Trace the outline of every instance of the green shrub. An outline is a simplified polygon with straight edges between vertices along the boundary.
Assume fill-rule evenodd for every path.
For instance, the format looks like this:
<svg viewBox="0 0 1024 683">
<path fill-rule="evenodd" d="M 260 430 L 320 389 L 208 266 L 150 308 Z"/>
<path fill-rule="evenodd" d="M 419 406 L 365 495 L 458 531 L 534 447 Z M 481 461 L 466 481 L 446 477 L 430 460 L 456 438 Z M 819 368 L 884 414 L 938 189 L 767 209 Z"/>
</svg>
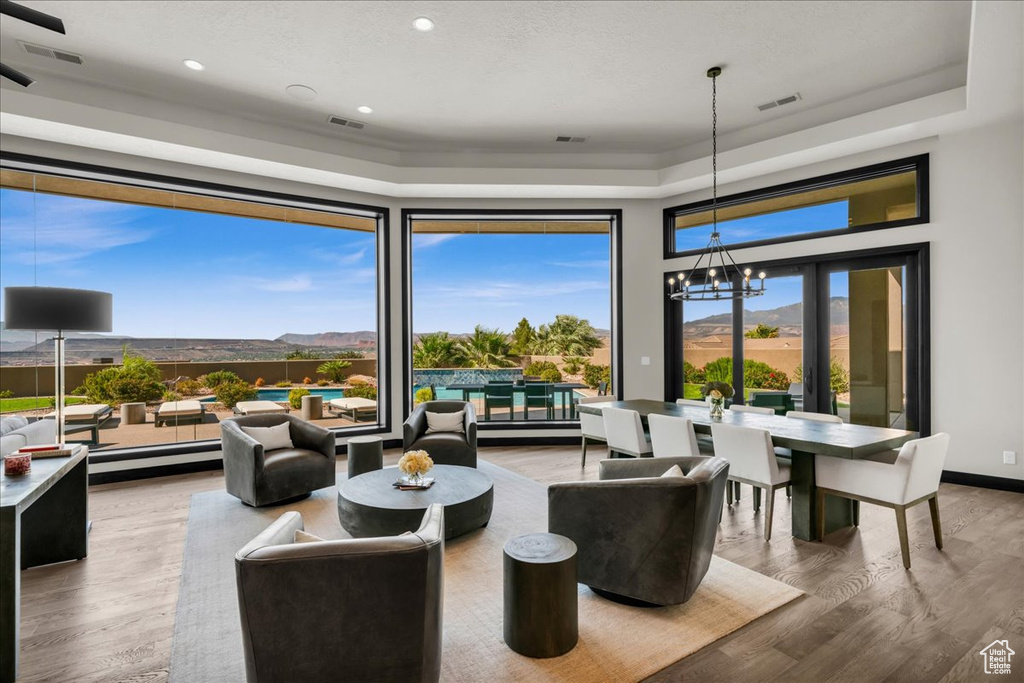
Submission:
<svg viewBox="0 0 1024 683">
<path fill-rule="evenodd" d="M 593 389 L 597 389 L 601 381 L 608 382 L 610 389 L 610 366 L 606 365 L 593 365 L 588 363 L 584 365 L 583 372 L 583 382 Z"/>
<path fill-rule="evenodd" d="M 430 387 L 422 387 L 415 392 L 414 401 L 414 405 L 415 405 L 432 400 L 433 394 Z M 349 395 L 349 392 L 345 393 Z"/>
<path fill-rule="evenodd" d="M 292 384 L 291 380 L 286 379 L 275 382 L 274 386 L 280 388 L 289 388 Z"/>
<path fill-rule="evenodd" d="M 684 382 L 691 384 L 703 384 L 707 381 L 706 374 L 703 368 L 695 368 L 691 363 L 684 361 Z"/>
<path fill-rule="evenodd" d="M 185 379 L 176 383 L 174 390 L 182 396 L 192 396 L 200 394 L 203 390 L 203 386 L 199 381 L 190 379 Z"/>
<path fill-rule="evenodd" d="M 581 372 L 583 365 L 583 358 L 578 356 L 571 356 L 563 358 L 564 364 L 563 369 L 567 374 L 576 375 Z"/>
<path fill-rule="evenodd" d="M 182 399 L 182 395 L 178 392 L 170 389 L 166 389 L 163 393 L 162 400 L 166 402 L 179 401 Z"/>
<path fill-rule="evenodd" d="M 344 391 L 344 397 L 348 398 L 353 397 L 361 397 L 376 400 L 378 395 L 377 388 L 370 385 L 360 385 L 347 388 Z"/>
<path fill-rule="evenodd" d="M 524 370 L 524 375 L 531 376 L 541 377 L 544 371 L 552 369 L 557 370 L 556 364 L 550 361 L 532 361 Z"/>
<path fill-rule="evenodd" d="M 324 379 L 319 379 L 316 383 L 318 386 L 323 387 L 330 386 L 331 383 L 330 380 Z"/>
<path fill-rule="evenodd" d="M 215 394 L 217 400 L 227 408 L 234 408 L 238 402 L 256 400 L 259 394 L 259 390 L 255 387 L 241 381 L 223 383 L 216 387 Z"/>
<path fill-rule="evenodd" d="M 81 386 L 72 393 L 87 396 L 91 403 L 104 403 L 116 406 L 126 402 L 146 402 L 159 400 L 163 396 L 165 388 L 161 382 L 162 374 L 156 364 L 140 356 L 125 355 L 122 365 L 103 369 L 86 377 Z"/>
<path fill-rule="evenodd" d="M 562 381 L 562 373 L 555 367 L 553 368 L 547 368 L 541 372 L 540 377 L 544 382 L 557 383 Z"/>
<path fill-rule="evenodd" d="M 317 372 L 324 375 L 334 382 L 341 383 L 344 379 L 347 373 L 345 371 L 352 365 L 348 361 L 342 360 L 330 360 L 318 365 Z"/>
<path fill-rule="evenodd" d="M 346 350 L 335 353 L 333 357 L 336 359 L 361 359 L 365 357 L 364 353 L 358 351 L 352 350 Z"/>
<path fill-rule="evenodd" d="M 763 362 L 750 359 L 745 359 L 744 364 L 744 387 L 748 388 L 779 390 L 785 390 L 789 388 L 790 380 L 786 373 Z M 720 382 L 732 384 L 733 362 L 732 357 L 722 357 L 706 364 L 704 371 L 707 382 Z"/>
<path fill-rule="evenodd" d="M 235 373 L 227 370 L 218 370 L 197 378 L 203 385 L 212 390 L 224 383 L 240 382 L 241 378 Z"/>
<path fill-rule="evenodd" d="M 0 398 L 12 398 L 13 396 L 13 391 L 11 390 L 2 390 L 4 391 L 0 391 Z"/>
<path fill-rule="evenodd" d="M 292 409 L 301 409 L 301 400 L 303 396 L 311 395 L 311 393 L 308 389 L 302 388 L 291 389 L 288 395 L 288 400 Z"/>
</svg>

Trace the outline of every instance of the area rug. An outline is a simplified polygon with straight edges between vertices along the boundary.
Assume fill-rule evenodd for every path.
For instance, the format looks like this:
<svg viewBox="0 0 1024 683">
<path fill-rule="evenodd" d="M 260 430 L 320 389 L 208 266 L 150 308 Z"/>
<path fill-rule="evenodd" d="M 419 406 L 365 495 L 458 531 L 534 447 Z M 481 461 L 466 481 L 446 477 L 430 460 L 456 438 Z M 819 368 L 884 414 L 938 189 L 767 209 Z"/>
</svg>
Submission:
<svg viewBox="0 0 1024 683">
<path fill-rule="evenodd" d="M 630 607 L 607 601 L 581 585 L 579 596 L 579 643 L 570 653 L 553 659 L 533 659 L 516 654 L 504 644 L 502 629 L 502 549 L 508 537 L 547 529 L 546 486 L 481 460 L 479 468 L 494 479 L 494 510 L 489 526 L 446 543 L 443 661 L 442 680 L 452 682 L 554 680 L 576 683 L 596 681 L 639 681 L 800 596 L 800 590 L 717 557 L 695 595 L 685 605 L 657 608 Z M 287 509 L 301 512 L 306 530 L 326 538 L 347 538 L 337 518 L 336 491 L 332 486 L 296 504 L 258 510 L 245 506 L 222 490 L 192 495 L 170 666 L 171 683 L 244 682 L 244 665 L 234 579 L 233 554 Z"/>
</svg>

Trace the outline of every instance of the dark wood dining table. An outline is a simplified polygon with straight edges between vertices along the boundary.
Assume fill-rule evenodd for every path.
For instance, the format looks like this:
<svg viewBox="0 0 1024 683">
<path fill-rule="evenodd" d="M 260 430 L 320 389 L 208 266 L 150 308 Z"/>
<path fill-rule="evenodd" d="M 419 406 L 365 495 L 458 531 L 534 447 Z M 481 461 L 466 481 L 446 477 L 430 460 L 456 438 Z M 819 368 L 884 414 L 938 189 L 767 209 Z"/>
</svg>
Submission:
<svg viewBox="0 0 1024 683">
<path fill-rule="evenodd" d="M 794 419 L 776 415 L 765 415 L 727 410 L 721 419 L 713 421 L 707 408 L 644 399 L 577 405 L 578 412 L 597 414 L 607 406 L 637 411 L 646 427 L 648 415 L 655 414 L 689 418 L 698 434 L 711 435 L 711 426 L 714 422 L 768 430 L 775 446 L 790 449 L 792 453 L 791 485 L 792 489 L 792 536 L 804 540 L 816 540 L 815 479 L 815 454 L 833 457 L 857 459 L 896 448 L 918 436 L 917 432 L 851 424 L 843 424 Z M 853 501 L 828 496 L 825 508 L 825 532 L 853 524 Z"/>
<path fill-rule="evenodd" d="M 553 391 L 561 396 L 559 402 L 561 406 L 563 420 L 568 410 L 569 419 L 573 419 L 576 412 L 572 394 L 575 390 L 588 388 L 588 385 L 580 383 L 553 383 Z M 481 394 L 485 392 L 486 385 L 482 383 L 461 383 L 448 385 L 444 388 L 452 390 L 460 390 L 463 394 L 463 400 L 469 401 L 471 394 L 476 393 Z M 513 388 L 514 392 L 525 393 L 525 385 L 514 384 Z"/>
</svg>

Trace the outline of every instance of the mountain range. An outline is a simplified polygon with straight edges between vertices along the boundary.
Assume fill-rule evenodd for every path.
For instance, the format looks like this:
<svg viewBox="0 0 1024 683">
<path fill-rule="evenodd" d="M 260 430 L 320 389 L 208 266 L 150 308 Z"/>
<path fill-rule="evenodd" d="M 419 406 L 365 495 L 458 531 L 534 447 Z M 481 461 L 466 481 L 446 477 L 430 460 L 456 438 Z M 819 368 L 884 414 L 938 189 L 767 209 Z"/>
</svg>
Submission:
<svg viewBox="0 0 1024 683">
<path fill-rule="evenodd" d="M 801 302 L 772 309 L 753 311 L 744 309 L 744 329 L 751 329 L 761 324 L 779 328 L 779 337 L 802 336 L 803 326 L 803 307 Z M 732 314 L 726 313 L 684 322 L 684 337 L 701 338 L 714 335 L 723 336 L 732 336 Z M 833 297 L 830 301 L 830 322 L 834 332 L 846 333 L 849 323 L 849 302 L 847 297 Z"/>
</svg>

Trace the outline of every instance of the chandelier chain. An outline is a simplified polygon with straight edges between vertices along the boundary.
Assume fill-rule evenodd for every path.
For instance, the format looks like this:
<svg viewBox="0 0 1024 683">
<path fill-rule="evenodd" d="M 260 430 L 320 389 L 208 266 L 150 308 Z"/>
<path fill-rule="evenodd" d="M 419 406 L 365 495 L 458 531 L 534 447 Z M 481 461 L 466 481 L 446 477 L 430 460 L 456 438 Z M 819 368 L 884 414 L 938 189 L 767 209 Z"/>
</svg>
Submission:
<svg viewBox="0 0 1024 683">
<path fill-rule="evenodd" d="M 713 230 L 717 232 L 717 76 L 712 76 L 712 120 L 713 124 L 712 137 L 712 143 L 713 151 L 712 155 L 713 169 L 713 201 L 712 205 L 713 215 Z"/>
</svg>

